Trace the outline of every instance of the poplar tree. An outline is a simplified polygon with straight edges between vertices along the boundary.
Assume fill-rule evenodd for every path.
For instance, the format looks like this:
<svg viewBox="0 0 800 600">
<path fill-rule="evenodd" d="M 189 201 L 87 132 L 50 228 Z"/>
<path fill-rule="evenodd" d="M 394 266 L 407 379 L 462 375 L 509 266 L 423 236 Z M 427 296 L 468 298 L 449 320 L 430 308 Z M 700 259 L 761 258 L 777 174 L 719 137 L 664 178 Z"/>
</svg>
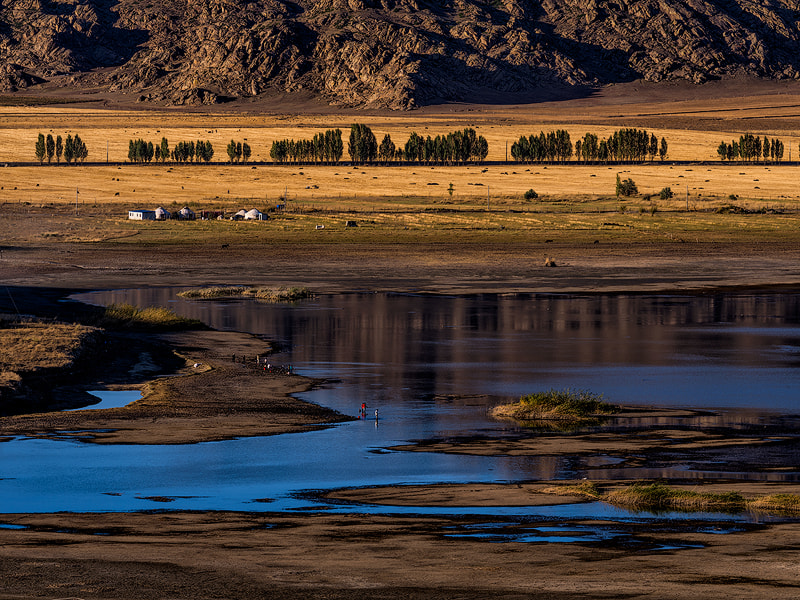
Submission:
<svg viewBox="0 0 800 600">
<path fill-rule="evenodd" d="M 381 160 L 385 162 L 389 161 L 394 157 L 395 153 L 395 145 L 392 140 L 390 134 L 387 133 L 384 137 L 379 147 L 378 151 L 378 155 Z"/>
<path fill-rule="evenodd" d="M 64 151 L 64 156 L 65 160 L 68 164 L 71 163 L 75 156 L 74 152 L 73 139 L 71 135 L 72 134 L 68 134 L 65 142 Z"/>
<path fill-rule="evenodd" d="M 166 137 L 162 137 L 160 145 L 161 151 L 161 158 L 162 162 L 166 161 L 170 155 L 169 145 L 168 141 Z"/>
<path fill-rule="evenodd" d="M 55 142 L 52 134 L 48 134 L 46 138 L 46 151 L 48 163 L 51 163 L 52 159 L 55 154 Z"/>
<path fill-rule="evenodd" d="M 35 147 L 35 155 L 38 160 L 42 164 L 46 156 L 46 143 L 44 134 L 39 133 Z"/>
<path fill-rule="evenodd" d="M 353 163 L 364 163 L 374 161 L 377 156 L 378 146 L 377 141 L 371 129 L 367 126 L 363 124 L 352 124 L 348 146 L 348 152 Z"/>
</svg>

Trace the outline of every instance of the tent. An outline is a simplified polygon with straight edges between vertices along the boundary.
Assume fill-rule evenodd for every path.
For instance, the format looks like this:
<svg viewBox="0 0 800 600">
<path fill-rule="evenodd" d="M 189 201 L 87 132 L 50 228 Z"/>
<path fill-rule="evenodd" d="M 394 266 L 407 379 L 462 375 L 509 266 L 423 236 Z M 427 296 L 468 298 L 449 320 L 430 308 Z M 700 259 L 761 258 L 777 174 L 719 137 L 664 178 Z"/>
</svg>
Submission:
<svg viewBox="0 0 800 600">
<path fill-rule="evenodd" d="M 264 220 L 268 217 L 258 210 L 254 208 L 246 212 L 244 216 L 244 220 Z"/>
<path fill-rule="evenodd" d="M 162 207 L 158 207 L 155 211 L 155 220 L 167 220 L 171 218 L 171 213 Z"/>
<path fill-rule="evenodd" d="M 180 219 L 191 220 L 195 220 L 195 213 L 189 207 L 185 207 L 180 210 L 178 214 Z"/>
</svg>

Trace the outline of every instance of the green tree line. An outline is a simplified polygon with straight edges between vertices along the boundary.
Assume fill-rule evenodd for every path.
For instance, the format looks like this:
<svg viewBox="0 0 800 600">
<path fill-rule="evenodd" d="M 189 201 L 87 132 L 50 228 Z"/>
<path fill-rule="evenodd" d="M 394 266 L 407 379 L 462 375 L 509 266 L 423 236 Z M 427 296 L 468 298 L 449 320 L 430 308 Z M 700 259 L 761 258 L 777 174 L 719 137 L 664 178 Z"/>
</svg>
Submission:
<svg viewBox="0 0 800 600">
<path fill-rule="evenodd" d="M 248 162 L 252 154 L 252 150 L 247 142 L 236 142 L 235 140 L 231 140 L 227 146 L 226 151 L 230 163 L 237 163 L 241 162 L 245 164 Z"/>
<path fill-rule="evenodd" d="M 784 153 L 784 144 L 778 139 L 770 139 L 765 135 L 763 139 L 752 134 L 743 134 L 738 140 L 733 140 L 729 143 L 721 141 L 717 149 L 717 153 L 721 161 L 731 161 L 738 160 L 744 162 L 755 162 L 763 159 L 765 162 L 769 160 L 774 161 L 779 161 L 783 159 Z"/>
<path fill-rule="evenodd" d="M 286 139 L 273 142 L 270 151 L 270 157 L 276 162 L 283 163 L 289 161 L 294 162 L 337 163 L 343 155 L 343 148 L 342 133 L 340 129 L 336 129 L 315 134 L 313 138 L 298 141 Z"/>
<path fill-rule="evenodd" d="M 511 154 L 513 159 L 520 162 L 566 161 L 573 155 L 573 148 L 569 133 L 564 130 L 557 130 L 546 134 L 542 131 L 539 135 L 521 136 L 511 147 Z"/>
<path fill-rule="evenodd" d="M 68 134 L 65 141 L 59 134 L 55 138 L 50 134 L 45 135 L 39 132 L 35 146 L 35 155 L 41 164 L 46 160 L 50 164 L 55 156 L 56 162 L 60 164 L 62 156 L 67 163 L 82 162 L 88 157 L 88 149 L 78 134 L 72 135 Z"/>
<path fill-rule="evenodd" d="M 158 145 L 141 139 L 129 140 L 128 160 L 137 163 L 148 163 L 154 161 L 163 163 L 169 160 L 180 163 L 187 162 L 210 162 L 214 154 L 213 146 L 210 141 L 205 141 L 189 142 L 183 141 L 176 144 L 171 151 L 167 138 L 163 137 Z"/>
<path fill-rule="evenodd" d="M 429 136 L 424 138 L 413 131 L 404 147 L 403 154 L 406 161 L 413 162 L 423 162 L 431 164 L 454 164 L 486 160 L 488 153 L 488 143 L 484 137 L 478 135 L 471 127 L 443 135 L 437 135 L 434 139 Z"/>
<path fill-rule="evenodd" d="M 660 143 L 656 136 L 644 130 L 626 128 L 615 131 L 612 135 L 604 139 L 593 133 L 586 133 L 583 138 L 576 140 L 573 147 L 569 133 L 563 129 L 535 135 L 521 136 L 511 147 L 512 158 L 519 162 L 565 162 L 574 156 L 576 160 L 587 163 L 594 162 L 643 162 L 648 159 L 652 161 L 657 155 L 663 162 L 668 152 L 668 145 L 666 139 L 662 137 Z"/>
</svg>

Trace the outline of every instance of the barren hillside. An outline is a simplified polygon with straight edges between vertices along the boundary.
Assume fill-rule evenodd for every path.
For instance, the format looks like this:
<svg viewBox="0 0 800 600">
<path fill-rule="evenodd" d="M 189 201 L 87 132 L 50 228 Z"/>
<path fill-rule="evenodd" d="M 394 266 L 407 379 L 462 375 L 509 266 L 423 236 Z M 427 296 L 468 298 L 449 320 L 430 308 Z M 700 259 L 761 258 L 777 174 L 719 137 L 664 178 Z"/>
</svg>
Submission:
<svg viewBox="0 0 800 600">
<path fill-rule="evenodd" d="M 793 0 L 619 0 L 604 2 L 593 0 L 449 0 L 437 3 L 417 0 L 118 0 L 6 0 L 0 9 L 0 91 L 19 91 L 49 80 L 57 85 L 131 92 L 142 100 L 173 104 L 210 104 L 272 92 L 305 91 L 338 105 L 404 109 L 444 101 L 515 102 L 580 94 L 589 87 L 638 79 L 703 81 L 743 74 L 771 79 L 796 79 L 800 70 L 800 3 Z"/>
</svg>

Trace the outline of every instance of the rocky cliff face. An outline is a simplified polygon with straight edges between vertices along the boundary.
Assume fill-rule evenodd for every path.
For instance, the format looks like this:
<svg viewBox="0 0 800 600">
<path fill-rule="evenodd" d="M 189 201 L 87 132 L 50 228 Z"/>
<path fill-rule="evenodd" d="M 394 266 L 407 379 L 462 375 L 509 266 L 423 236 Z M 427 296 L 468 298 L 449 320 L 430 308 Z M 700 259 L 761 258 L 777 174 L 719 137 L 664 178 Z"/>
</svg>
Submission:
<svg viewBox="0 0 800 600">
<path fill-rule="evenodd" d="M 271 90 L 309 91 L 340 105 L 404 109 L 441 101 L 520 100 L 554 88 L 597 85 L 641 79 L 702 81 L 741 74 L 780 79 L 800 77 L 800 0 L 490 0 L 446 0 L 438 3 L 421 0 L 124 0 L 5 0 L 0 8 L 0 90 L 23 89 L 62 74 L 63 85 L 98 86 L 138 93 L 143 99 L 178 104 L 214 103 L 230 98 L 255 96 Z"/>
</svg>

